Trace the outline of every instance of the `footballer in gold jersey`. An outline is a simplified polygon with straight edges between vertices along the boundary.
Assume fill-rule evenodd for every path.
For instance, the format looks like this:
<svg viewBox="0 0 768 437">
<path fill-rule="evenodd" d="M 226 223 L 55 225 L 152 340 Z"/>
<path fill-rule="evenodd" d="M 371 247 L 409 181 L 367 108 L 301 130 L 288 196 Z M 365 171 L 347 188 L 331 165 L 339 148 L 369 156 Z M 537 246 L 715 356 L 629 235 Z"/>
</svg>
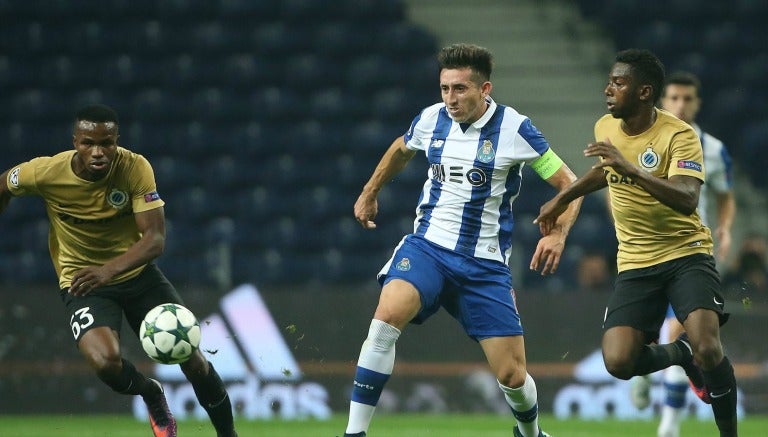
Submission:
<svg viewBox="0 0 768 437">
<path fill-rule="evenodd" d="M 615 377 L 626 380 L 636 375 L 644 375 L 675 365 L 683 366 L 697 396 L 711 405 L 720 436 L 737 436 L 737 389 L 732 365 L 724 354 L 719 333 L 720 325 L 727 320 L 720 288 L 720 280 L 712 254 L 713 244 L 709 229 L 703 225 L 697 211 L 700 189 L 705 177 L 701 143 L 690 125 L 655 107 L 664 83 L 664 67 L 655 55 L 647 50 L 630 49 L 617 53 L 604 91 L 608 112 L 595 124 L 595 141 L 584 150 L 584 155 L 597 161 L 589 171 L 543 206 L 536 221 L 545 235 L 552 230 L 555 220 L 572 201 L 591 192 L 607 187 L 619 245 L 617 265 L 619 273 L 605 312 L 602 348 L 606 369 Z M 648 344 L 657 339 L 669 305 L 685 328 L 686 333 L 670 344 Z"/>
<path fill-rule="evenodd" d="M 66 322 L 82 355 L 100 379 L 117 393 L 142 396 L 148 408 L 151 427 L 156 436 L 176 436 L 176 424 L 159 382 L 142 374 L 121 354 L 119 333 L 124 317 L 136 335 L 144 316 L 152 307 L 169 302 L 183 304 L 181 296 L 152 261 L 163 252 L 165 236 L 164 202 L 158 194 L 151 165 L 145 158 L 118 145 L 119 132 L 117 112 L 104 105 L 92 105 L 79 110 L 74 121 L 73 149 L 50 157 L 38 157 L 12 167 L 0 175 L 0 212 L 5 210 L 13 196 L 36 195 L 44 200 L 49 221 L 49 250 L 59 281 L 59 293 L 69 318 Z M 230 400 L 223 383 L 214 368 L 197 349 L 188 361 L 180 364 L 182 371 L 191 383 L 200 403 L 208 413 L 219 436 L 236 436 Z"/>
<path fill-rule="evenodd" d="M 129 257 L 126 263 L 132 266 L 127 269 L 117 267 L 118 273 L 114 275 L 99 272 L 75 274 L 91 266 L 107 266 L 141 240 L 143 234 L 139 227 L 150 237 L 160 239 L 162 230 L 151 226 L 145 227 L 145 222 L 161 224 L 163 202 L 156 190 L 152 168 L 143 156 L 118 146 L 111 150 L 104 148 L 103 157 L 88 158 L 91 168 L 108 167 L 111 171 L 96 180 L 82 168 L 79 175 L 75 169 L 82 161 L 73 159 L 77 152 L 68 151 L 49 157 L 39 157 L 11 168 L 7 187 L 13 196 L 38 195 L 44 199 L 50 226 L 49 250 L 58 276 L 60 289 L 69 288 L 75 283 L 74 290 L 83 293 L 101 285 L 118 283 L 137 276 L 142 270 L 147 260 L 134 267 Z"/>
</svg>

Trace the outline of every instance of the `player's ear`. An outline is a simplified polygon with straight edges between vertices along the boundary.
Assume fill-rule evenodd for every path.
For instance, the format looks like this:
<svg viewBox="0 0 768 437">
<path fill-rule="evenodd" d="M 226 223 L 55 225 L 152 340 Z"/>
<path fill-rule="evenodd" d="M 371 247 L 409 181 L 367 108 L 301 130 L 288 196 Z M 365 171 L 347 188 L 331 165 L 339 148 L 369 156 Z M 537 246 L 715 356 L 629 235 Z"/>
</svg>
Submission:
<svg viewBox="0 0 768 437">
<path fill-rule="evenodd" d="M 492 88 L 492 83 L 489 81 L 487 81 L 483 83 L 481 87 L 481 91 L 484 97 L 486 97 L 490 95 Z"/>
<path fill-rule="evenodd" d="M 644 101 L 650 100 L 653 99 L 653 86 L 649 85 L 650 84 L 646 84 L 644 85 L 640 85 L 639 90 L 639 98 Z"/>
</svg>

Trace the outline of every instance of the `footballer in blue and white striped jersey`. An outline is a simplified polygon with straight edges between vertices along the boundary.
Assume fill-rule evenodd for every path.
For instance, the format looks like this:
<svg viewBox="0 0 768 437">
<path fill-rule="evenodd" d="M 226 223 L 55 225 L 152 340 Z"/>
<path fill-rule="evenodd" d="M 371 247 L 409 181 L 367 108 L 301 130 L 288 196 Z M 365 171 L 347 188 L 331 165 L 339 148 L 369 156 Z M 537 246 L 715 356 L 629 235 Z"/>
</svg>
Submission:
<svg viewBox="0 0 768 437">
<path fill-rule="evenodd" d="M 538 406 L 535 382 L 525 369 L 524 333 L 517 309 L 510 268 L 507 263 L 510 254 L 513 222 L 511 204 L 520 192 L 522 166 L 529 162 L 537 174 L 562 193 L 577 178 L 555 153 L 529 119 L 513 109 L 496 103 L 491 97 L 492 54 L 486 49 L 472 44 L 454 44 L 439 51 L 441 102 L 423 109 L 403 136 L 396 138 L 383 155 L 355 203 L 354 216 L 365 229 L 374 229 L 378 207 L 377 197 L 382 187 L 401 171 L 419 150 L 425 153 L 429 164 L 427 178 L 418 201 L 414 232 L 404 237 L 378 275 L 382 290 L 377 307 L 359 356 L 351 398 L 349 418 L 344 437 L 364 437 L 383 389 L 394 368 L 396 341 L 407 324 L 424 322 L 442 307 L 461 324 L 466 334 L 480 344 L 502 391 L 517 420 L 513 435 L 544 436 L 538 424 Z M 576 218 L 580 203 L 578 199 L 558 220 L 558 230 L 544 229 L 530 263 L 530 268 L 547 274 L 556 272 L 568 232 Z"/>
<path fill-rule="evenodd" d="M 407 148 L 424 152 L 429 162 L 428 176 L 419 199 L 413 233 L 446 248 L 475 257 L 507 262 L 511 248 L 514 221 L 511 207 L 520 190 L 522 165 L 540 158 L 551 149 L 546 140 L 529 119 L 512 108 L 498 104 L 487 96 L 488 108 L 478 120 L 472 123 L 458 123 L 453 120 L 444 103 L 435 104 L 423 110 L 414 120 L 404 138 Z"/>
</svg>

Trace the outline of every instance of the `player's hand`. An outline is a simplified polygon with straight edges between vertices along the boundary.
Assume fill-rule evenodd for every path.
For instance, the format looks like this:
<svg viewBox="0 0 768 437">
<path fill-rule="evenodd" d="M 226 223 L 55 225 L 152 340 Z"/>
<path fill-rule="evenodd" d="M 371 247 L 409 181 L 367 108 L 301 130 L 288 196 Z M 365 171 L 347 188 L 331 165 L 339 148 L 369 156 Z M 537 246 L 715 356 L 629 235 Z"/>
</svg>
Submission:
<svg viewBox="0 0 768 437">
<path fill-rule="evenodd" d="M 603 142 L 590 143 L 584 151 L 584 156 L 589 157 L 597 157 L 601 160 L 593 166 L 592 169 L 610 167 L 617 173 L 621 175 L 629 175 L 635 170 L 635 166 L 625 159 L 619 150 L 606 138 Z"/>
<path fill-rule="evenodd" d="M 539 225 L 542 236 L 548 236 L 556 226 L 556 222 L 558 218 L 567 208 L 568 204 L 561 205 L 555 197 L 541 206 L 539 215 L 534 219 L 533 223 Z"/>
<path fill-rule="evenodd" d="M 541 275 L 545 275 L 554 273 L 558 267 L 565 244 L 565 240 L 559 232 L 553 232 L 541 238 L 538 243 L 530 264 L 530 269 L 536 271 L 540 271 Z"/>
<path fill-rule="evenodd" d="M 112 276 L 106 270 L 103 266 L 90 266 L 80 270 L 73 275 L 72 282 L 68 292 L 73 295 L 78 296 L 84 296 L 97 288 L 108 283 Z"/>
<path fill-rule="evenodd" d="M 362 192 L 358 198 L 354 206 L 354 214 L 357 221 L 366 229 L 373 229 L 377 227 L 374 221 L 373 221 L 377 214 L 378 210 L 377 196 Z"/>
</svg>

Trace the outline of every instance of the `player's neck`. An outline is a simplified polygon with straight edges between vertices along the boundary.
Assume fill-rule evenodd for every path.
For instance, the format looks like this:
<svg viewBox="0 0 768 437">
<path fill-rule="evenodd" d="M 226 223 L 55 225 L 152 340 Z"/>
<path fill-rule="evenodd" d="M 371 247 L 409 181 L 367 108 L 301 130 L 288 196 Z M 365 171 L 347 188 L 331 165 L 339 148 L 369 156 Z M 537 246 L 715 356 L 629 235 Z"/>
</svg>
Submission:
<svg viewBox="0 0 768 437">
<path fill-rule="evenodd" d="M 648 111 L 644 109 L 629 117 L 622 119 L 622 123 L 621 126 L 623 131 L 628 135 L 633 136 L 641 134 L 651 128 L 655 122 L 657 117 L 657 112 L 654 107 L 650 107 Z"/>
</svg>

